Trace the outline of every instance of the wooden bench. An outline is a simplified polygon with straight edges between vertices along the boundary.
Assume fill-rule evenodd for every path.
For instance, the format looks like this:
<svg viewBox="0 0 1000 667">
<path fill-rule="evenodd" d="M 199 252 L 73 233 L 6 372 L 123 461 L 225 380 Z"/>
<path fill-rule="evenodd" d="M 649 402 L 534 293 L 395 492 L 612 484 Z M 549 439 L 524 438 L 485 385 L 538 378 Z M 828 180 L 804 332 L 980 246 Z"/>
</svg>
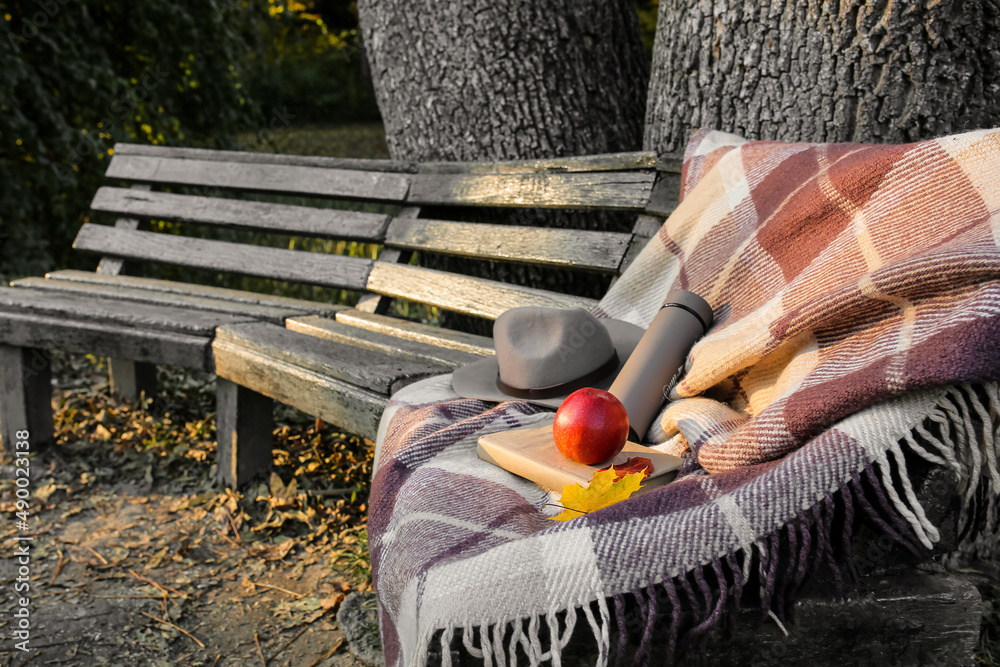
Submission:
<svg viewBox="0 0 1000 667">
<path fill-rule="evenodd" d="M 173 364 L 217 373 L 219 480 L 237 486 L 270 466 L 273 399 L 373 439 L 388 397 L 404 385 L 492 353 L 490 338 L 388 316 L 394 298 L 490 320 L 519 305 L 592 306 L 593 299 L 428 268 L 410 262 L 434 254 L 539 267 L 544 275 L 559 270 L 610 277 L 620 274 L 678 203 L 680 160 L 640 153 L 487 164 L 421 164 L 119 145 L 106 173 L 110 181 L 132 185 L 101 187 L 92 204 L 93 211 L 114 216 L 114 225 L 84 224 L 74 247 L 102 257 L 96 271 L 58 271 L 0 288 L 0 441 L 9 449 L 17 431 L 30 430 L 33 450 L 53 439 L 48 348 L 108 356 L 114 391 L 131 399 L 155 394 L 155 364 Z M 874 631 L 855 642 L 855 652 L 882 651 L 895 638 L 923 657 L 911 664 L 947 664 L 974 644 L 982 608 L 970 582 L 941 573 L 888 574 L 877 568 L 851 600 L 840 602 L 823 595 L 803 598 L 803 614 L 790 640 L 774 630 L 749 630 L 708 652 L 722 663 L 839 664 L 839 637 L 855 638 L 857 625 L 842 620 L 860 618 Z M 358 308 L 139 276 L 144 262 L 363 292 Z M 450 207 L 484 209 L 503 207 L 620 210 L 635 216 L 630 230 L 614 232 L 444 220 Z M 358 241 L 381 245 L 377 260 L 251 244 L 252 235 L 263 232 L 294 237 Z M 188 227 L 237 229 L 245 243 L 152 232 L 148 221 L 174 221 Z M 379 205 L 383 212 L 329 208 L 330 199 Z M 232 197 L 243 193 L 267 193 L 274 202 Z M 944 528 L 947 507 L 928 508 Z M 920 632 L 897 632 L 899 624 Z M 865 544 L 859 543 L 854 553 L 867 553 Z"/>
<path fill-rule="evenodd" d="M 597 300 L 413 265 L 413 254 L 439 253 L 482 262 L 508 262 L 608 276 L 619 274 L 678 203 L 680 160 L 639 153 L 503 163 L 419 164 L 128 145 L 118 145 L 105 176 L 132 187 L 102 186 L 92 202 L 93 211 L 114 216 L 114 225 L 83 224 L 73 247 L 102 257 L 96 271 L 58 271 L 0 288 L 0 358 L 5 382 L 0 390 L 0 437 L 7 447 L 17 430 L 29 429 L 36 448 L 53 437 L 47 347 L 109 356 L 113 390 L 131 400 L 155 394 L 155 363 L 198 368 L 218 374 L 218 477 L 228 485 L 240 485 L 269 466 L 271 459 L 271 399 L 284 402 L 352 432 L 374 439 L 382 410 L 393 392 L 417 379 L 443 373 L 493 351 L 489 338 L 387 316 L 392 298 L 488 319 L 518 305 L 593 306 Z M 357 308 L 140 276 L 145 262 L 364 292 Z M 457 206 L 489 212 L 497 207 L 624 211 L 630 213 L 625 232 L 613 232 L 425 219 L 429 206 L 441 217 Z M 380 244 L 378 259 L 253 245 L 250 236 L 261 233 Z M 240 243 L 151 231 L 150 221 L 181 222 L 181 232 L 194 227 L 228 227 L 244 233 Z M 387 212 L 328 208 L 330 200 L 361 202 Z M 232 197 L 265 192 L 271 201 Z"/>
</svg>

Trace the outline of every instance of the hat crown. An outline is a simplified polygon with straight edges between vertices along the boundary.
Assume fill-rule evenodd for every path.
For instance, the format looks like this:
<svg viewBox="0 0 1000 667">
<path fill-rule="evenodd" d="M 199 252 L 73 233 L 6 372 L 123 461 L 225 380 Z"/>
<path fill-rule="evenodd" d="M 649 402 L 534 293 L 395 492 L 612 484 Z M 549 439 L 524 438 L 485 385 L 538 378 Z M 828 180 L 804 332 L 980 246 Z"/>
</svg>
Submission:
<svg viewBox="0 0 1000 667">
<path fill-rule="evenodd" d="M 609 361 L 615 354 L 615 346 L 607 329 L 587 310 L 580 308 L 554 310 L 550 308 L 528 306 L 511 309 L 499 316 L 494 325 L 494 343 L 500 379 L 506 384 L 519 389 L 526 389 L 557 385 L 570 382 L 596 370 Z"/>
</svg>

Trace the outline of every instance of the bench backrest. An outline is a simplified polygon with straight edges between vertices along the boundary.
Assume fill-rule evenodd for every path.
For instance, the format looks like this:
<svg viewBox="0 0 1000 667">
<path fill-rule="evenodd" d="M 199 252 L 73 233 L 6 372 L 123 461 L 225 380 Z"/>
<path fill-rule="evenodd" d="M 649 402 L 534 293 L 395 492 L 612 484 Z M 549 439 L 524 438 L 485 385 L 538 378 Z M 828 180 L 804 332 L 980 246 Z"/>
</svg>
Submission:
<svg viewBox="0 0 1000 667">
<path fill-rule="evenodd" d="M 511 307 L 524 305 L 593 306 L 592 299 L 408 265 L 409 252 L 424 251 L 495 261 L 514 262 L 612 274 L 619 273 L 678 203 L 680 161 L 645 152 L 498 163 L 421 163 L 282 155 L 119 144 L 105 175 L 133 187 L 102 186 L 93 200 L 92 209 L 119 216 L 114 226 L 84 224 L 73 247 L 102 255 L 99 273 L 119 274 L 125 262 L 154 262 L 367 292 L 376 296 L 361 307 L 382 313 L 391 297 L 491 319 Z M 474 206 L 629 211 L 639 216 L 631 233 L 574 230 L 423 219 L 420 212 L 424 206 Z M 144 231 L 143 222 L 161 220 L 327 239 L 345 239 L 385 245 L 377 260 Z M 239 191 L 389 204 L 399 213 L 388 214 L 229 198 Z M 202 195 L 155 191 L 151 188 L 200 189 Z"/>
</svg>

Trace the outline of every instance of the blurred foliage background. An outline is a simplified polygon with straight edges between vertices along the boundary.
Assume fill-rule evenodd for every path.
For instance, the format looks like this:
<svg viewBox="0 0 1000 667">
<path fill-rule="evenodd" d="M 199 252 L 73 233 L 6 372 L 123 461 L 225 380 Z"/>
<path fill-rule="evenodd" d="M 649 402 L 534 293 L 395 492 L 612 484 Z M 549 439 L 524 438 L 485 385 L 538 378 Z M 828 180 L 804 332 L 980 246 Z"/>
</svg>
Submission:
<svg viewBox="0 0 1000 667">
<path fill-rule="evenodd" d="M 353 3 L 322 1 L 308 4 L 275 0 L 13 0 L 0 4 L 0 279 L 37 274 L 58 267 L 93 268 L 93 258 L 79 257 L 69 249 L 76 231 L 88 215 L 89 202 L 100 183 L 114 144 L 119 141 L 235 149 L 261 149 L 271 135 L 261 130 L 313 122 L 332 124 L 379 120 L 370 83 L 365 79 Z"/>
<path fill-rule="evenodd" d="M 89 203 L 100 184 L 116 141 L 212 148 L 387 158 L 380 120 L 360 41 L 355 0 L 141 0 L 0 0 L 0 277 L 2 281 L 59 268 L 94 268 L 97 259 L 71 251 L 72 241 L 81 224 L 90 220 Z M 639 0 L 636 5 L 647 48 L 651 54 L 658 2 Z M 267 286 L 230 285 L 258 290 Z M 345 251 L 322 246 L 319 251 Z"/>
</svg>

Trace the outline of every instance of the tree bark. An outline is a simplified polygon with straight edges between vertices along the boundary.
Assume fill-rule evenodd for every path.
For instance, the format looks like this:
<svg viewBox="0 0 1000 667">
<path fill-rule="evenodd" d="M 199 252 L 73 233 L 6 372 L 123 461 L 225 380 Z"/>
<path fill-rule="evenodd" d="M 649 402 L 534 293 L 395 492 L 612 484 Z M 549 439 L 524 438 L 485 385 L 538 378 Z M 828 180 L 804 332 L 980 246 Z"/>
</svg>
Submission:
<svg viewBox="0 0 1000 667">
<path fill-rule="evenodd" d="M 1000 0 L 938 0 L 920 3 L 879 0 L 842 0 L 839 4 L 812 0 L 775 0 L 769 3 L 695 0 L 661 0 L 646 116 L 644 148 L 660 152 L 682 150 L 693 129 L 718 129 L 753 139 L 792 141 L 902 143 L 1000 125 Z M 960 551 L 948 556 L 952 566 L 973 558 L 1000 557 L 1000 537 L 989 528 L 975 539 L 959 543 Z M 948 502 L 953 496 L 940 490 L 917 495 L 948 533 L 956 533 L 957 508 Z M 996 526 L 997 512 L 991 504 L 991 514 L 982 520 L 990 527 Z M 957 480 L 942 483 L 944 488 L 957 489 Z M 917 483 L 928 490 L 927 478 Z"/>
<path fill-rule="evenodd" d="M 649 73 L 634 6 L 629 0 L 460 0 L 448 3 L 437 0 L 360 0 L 358 7 L 365 47 L 392 157 L 403 160 L 499 160 L 540 158 L 637 150 L 641 147 L 643 117 Z M 424 254 L 420 263 L 428 267 L 597 298 L 606 292 L 611 276 L 580 276 L 571 272 Z M 596 212 L 508 211 L 451 209 L 425 209 L 422 216 L 500 223 L 630 231 L 635 217 Z M 491 333 L 492 324 L 443 312 L 442 321 L 452 327 L 483 334 Z"/>
<path fill-rule="evenodd" d="M 1000 4 L 995 0 L 942 0 L 924 3 L 846 0 L 836 4 L 811 0 L 777 0 L 769 3 L 676 0 L 661 2 L 646 117 L 644 147 L 658 151 L 679 150 L 695 128 L 721 129 L 752 139 L 840 142 L 902 143 L 1000 124 Z"/>
<path fill-rule="evenodd" d="M 362 0 L 357 6 L 391 157 L 412 160 L 495 160 L 550 157 L 635 150 L 640 146 L 648 71 L 635 11 L 629 0 L 459 0 L 453 3 L 436 0 Z"/>
</svg>

